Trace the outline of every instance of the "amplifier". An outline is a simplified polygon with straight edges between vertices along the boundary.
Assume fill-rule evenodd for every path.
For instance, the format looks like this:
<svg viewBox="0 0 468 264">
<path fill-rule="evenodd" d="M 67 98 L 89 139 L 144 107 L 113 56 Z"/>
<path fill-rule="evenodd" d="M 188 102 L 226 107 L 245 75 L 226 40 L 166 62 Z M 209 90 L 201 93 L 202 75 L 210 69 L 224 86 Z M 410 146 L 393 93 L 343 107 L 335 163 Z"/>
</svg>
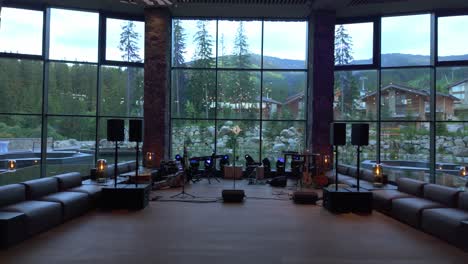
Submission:
<svg viewBox="0 0 468 264">
<path fill-rule="evenodd" d="M 115 187 L 113 186 L 109 186 L 102 188 L 101 199 L 101 207 L 104 209 L 120 209 L 137 210 L 144 209 L 148 205 L 149 201 L 150 190 L 151 186 L 148 184 L 119 184 Z"/>
<path fill-rule="evenodd" d="M 372 213 L 372 192 L 365 190 L 361 189 L 358 191 L 353 188 L 348 188 L 335 190 L 334 188 L 323 188 L 323 206 L 331 212 L 336 213 L 346 213 L 350 212 L 359 213 Z"/>
<path fill-rule="evenodd" d="M 224 202 L 243 202 L 245 195 L 245 194 L 244 190 L 223 190 L 222 193 L 222 197 Z"/>
</svg>

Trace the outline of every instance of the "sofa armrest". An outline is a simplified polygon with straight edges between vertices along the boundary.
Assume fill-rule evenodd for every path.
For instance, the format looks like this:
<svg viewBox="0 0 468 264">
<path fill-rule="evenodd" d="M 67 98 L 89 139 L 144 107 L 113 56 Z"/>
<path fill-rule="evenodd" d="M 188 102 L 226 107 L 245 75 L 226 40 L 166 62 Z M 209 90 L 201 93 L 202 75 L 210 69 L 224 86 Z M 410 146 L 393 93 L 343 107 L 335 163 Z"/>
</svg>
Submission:
<svg viewBox="0 0 468 264">
<path fill-rule="evenodd" d="M 462 221 L 460 224 L 460 231 L 459 235 L 457 239 L 458 240 L 457 243 L 463 250 L 468 251 L 468 240 L 466 239 L 468 236 L 468 221 Z"/>
</svg>

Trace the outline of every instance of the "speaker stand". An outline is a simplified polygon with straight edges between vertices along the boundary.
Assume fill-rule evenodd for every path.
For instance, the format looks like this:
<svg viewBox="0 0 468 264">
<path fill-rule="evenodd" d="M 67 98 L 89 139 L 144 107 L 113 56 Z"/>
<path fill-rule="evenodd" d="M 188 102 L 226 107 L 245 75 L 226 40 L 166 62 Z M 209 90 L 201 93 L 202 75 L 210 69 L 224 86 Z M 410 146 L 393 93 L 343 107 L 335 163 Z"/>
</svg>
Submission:
<svg viewBox="0 0 468 264">
<path fill-rule="evenodd" d="M 139 143 L 137 140 L 136 145 L 136 163 L 135 180 L 135 187 L 139 186 L 138 185 L 138 181 L 139 167 Z"/>
<path fill-rule="evenodd" d="M 338 191 L 338 147 L 336 144 L 335 149 L 335 191 Z"/>
<path fill-rule="evenodd" d="M 360 154 L 361 150 L 360 149 L 360 145 L 358 145 L 357 148 L 357 178 L 356 176 L 357 180 L 357 190 L 359 193 L 360 187 Z"/>
<path fill-rule="evenodd" d="M 114 171 L 114 187 L 117 187 L 118 165 L 118 141 L 115 141 L 115 154 Z"/>
</svg>

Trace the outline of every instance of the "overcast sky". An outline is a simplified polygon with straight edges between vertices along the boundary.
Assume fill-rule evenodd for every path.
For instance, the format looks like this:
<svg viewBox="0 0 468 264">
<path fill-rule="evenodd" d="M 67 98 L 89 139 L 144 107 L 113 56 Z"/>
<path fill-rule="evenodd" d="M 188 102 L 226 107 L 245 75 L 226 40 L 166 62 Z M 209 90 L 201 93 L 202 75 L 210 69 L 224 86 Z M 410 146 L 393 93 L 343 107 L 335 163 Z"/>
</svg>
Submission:
<svg viewBox="0 0 468 264">
<path fill-rule="evenodd" d="M 60 59 L 97 62 L 98 29 L 99 13 L 72 11 L 52 8 L 51 19 L 50 59 Z M 424 55 L 430 55 L 430 14 L 382 18 L 382 53 L 402 53 Z M 42 46 L 42 12 L 2 8 L 2 22 L 0 32 L 0 51 L 25 53 L 30 54 L 41 54 Z M 264 25 L 264 55 L 287 59 L 305 60 L 307 54 L 307 22 L 276 22 L 266 21 Z M 468 31 L 466 27 L 468 23 L 468 16 L 439 18 L 439 56 L 468 54 Z M 354 60 L 371 59 L 373 28 L 372 23 L 345 24 L 346 29 L 352 38 Z M 236 32 L 239 25 L 239 21 L 224 21 L 220 20 L 218 26 L 218 53 L 227 55 L 232 53 Z M 115 19 L 108 19 L 106 55 L 108 59 L 121 60 L 121 53 L 118 49 L 121 27 L 124 21 Z M 257 54 L 261 54 L 261 47 L 262 25 L 261 21 L 245 21 L 244 25 L 250 52 Z M 197 30 L 195 20 L 184 20 L 182 24 L 186 34 L 186 61 L 192 60 L 195 50 L 194 35 Z M 140 36 L 140 57 L 144 58 L 144 26 L 143 22 L 136 22 L 136 30 Z M 215 44 L 216 38 L 216 22 L 211 20 L 208 24 L 208 29 Z M 221 45 L 221 36 L 224 40 L 224 51 Z"/>
</svg>

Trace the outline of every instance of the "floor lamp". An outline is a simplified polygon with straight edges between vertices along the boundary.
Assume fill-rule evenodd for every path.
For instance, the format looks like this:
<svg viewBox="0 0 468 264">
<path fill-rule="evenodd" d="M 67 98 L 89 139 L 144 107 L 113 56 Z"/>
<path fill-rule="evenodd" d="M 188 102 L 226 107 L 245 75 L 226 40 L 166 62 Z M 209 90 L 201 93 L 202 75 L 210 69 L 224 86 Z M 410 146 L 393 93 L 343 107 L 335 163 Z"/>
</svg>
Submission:
<svg viewBox="0 0 468 264">
<path fill-rule="evenodd" d="M 110 141 L 114 141 L 115 143 L 115 151 L 114 172 L 114 186 L 117 187 L 118 165 L 118 142 L 120 141 L 124 141 L 124 120 L 122 119 L 108 119 L 107 122 L 107 140 Z"/>
</svg>

